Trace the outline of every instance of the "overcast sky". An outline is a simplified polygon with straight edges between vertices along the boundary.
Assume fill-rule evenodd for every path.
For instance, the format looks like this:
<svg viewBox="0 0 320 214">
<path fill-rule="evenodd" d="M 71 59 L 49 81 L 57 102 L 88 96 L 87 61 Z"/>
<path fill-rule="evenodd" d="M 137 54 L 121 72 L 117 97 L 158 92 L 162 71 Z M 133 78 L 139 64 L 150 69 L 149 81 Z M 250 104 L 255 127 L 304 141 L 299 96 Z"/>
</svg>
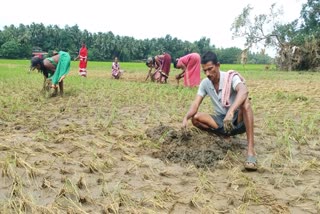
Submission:
<svg viewBox="0 0 320 214">
<path fill-rule="evenodd" d="M 203 37 L 210 38 L 212 44 L 218 47 L 228 48 L 229 47 L 244 47 L 243 40 L 237 39 L 232 41 L 232 34 L 230 29 L 235 17 L 239 15 L 244 7 L 249 4 L 254 7 L 253 14 L 257 15 L 262 13 L 269 14 L 269 10 L 272 3 L 276 3 L 278 8 L 282 8 L 284 13 L 281 20 L 284 23 L 288 23 L 299 17 L 302 5 L 308 0 L 195 0 L 163 0 L 159 1 L 145 0 L 96 0 L 78 1 L 66 0 L 44 1 L 35 0 L 31 1 L 19 0 L 7 0 L 2 6 L 0 14 L 0 31 L 6 25 L 13 25 L 17 26 L 21 23 L 27 25 L 33 22 L 38 23 L 42 23 L 46 26 L 51 24 L 64 28 L 66 25 L 73 26 L 77 24 L 81 30 L 85 29 L 92 33 L 97 32 L 105 32 L 112 31 L 115 35 L 124 36 L 131 36 L 137 39 L 154 38 L 164 37 L 168 34 L 179 39 L 192 42 L 198 40 Z"/>
</svg>

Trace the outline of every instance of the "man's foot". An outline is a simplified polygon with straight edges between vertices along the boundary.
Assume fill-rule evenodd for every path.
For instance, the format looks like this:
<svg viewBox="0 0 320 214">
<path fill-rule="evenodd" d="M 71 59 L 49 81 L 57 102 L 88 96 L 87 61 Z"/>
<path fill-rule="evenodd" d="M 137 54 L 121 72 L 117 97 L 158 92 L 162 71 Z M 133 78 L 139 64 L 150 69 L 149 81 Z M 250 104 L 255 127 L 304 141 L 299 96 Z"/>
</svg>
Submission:
<svg viewBox="0 0 320 214">
<path fill-rule="evenodd" d="M 247 156 L 247 158 L 244 164 L 245 169 L 248 171 L 256 171 L 257 169 L 257 160 L 255 156 Z"/>
</svg>

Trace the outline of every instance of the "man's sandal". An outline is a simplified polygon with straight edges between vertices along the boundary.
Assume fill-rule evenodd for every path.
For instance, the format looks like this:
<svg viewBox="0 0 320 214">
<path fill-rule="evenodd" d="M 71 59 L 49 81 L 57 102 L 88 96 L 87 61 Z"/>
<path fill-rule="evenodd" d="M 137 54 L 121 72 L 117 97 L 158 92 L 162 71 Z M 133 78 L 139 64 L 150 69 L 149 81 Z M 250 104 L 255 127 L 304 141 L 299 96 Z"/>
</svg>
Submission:
<svg viewBox="0 0 320 214">
<path fill-rule="evenodd" d="M 255 156 L 248 156 L 245 162 L 244 166 L 247 171 L 256 171 L 257 169 L 257 160 Z"/>
</svg>

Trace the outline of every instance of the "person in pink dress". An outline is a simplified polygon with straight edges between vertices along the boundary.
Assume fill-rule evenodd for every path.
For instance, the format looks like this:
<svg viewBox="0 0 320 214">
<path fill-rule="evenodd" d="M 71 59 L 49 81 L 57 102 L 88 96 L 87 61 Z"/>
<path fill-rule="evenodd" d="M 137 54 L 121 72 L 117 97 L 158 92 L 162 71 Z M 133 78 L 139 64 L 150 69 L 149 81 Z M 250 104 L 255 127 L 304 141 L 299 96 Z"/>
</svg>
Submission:
<svg viewBox="0 0 320 214">
<path fill-rule="evenodd" d="M 182 78 L 184 78 L 184 86 L 189 87 L 194 87 L 199 85 L 201 80 L 200 76 L 201 64 L 200 55 L 197 53 L 191 53 L 176 59 L 174 63 L 174 68 L 182 69 L 182 72 L 176 76 L 177 81 L 178 81 Z"/>
<path fill-rule="evenodd" d="M 119 79 L 122 73 L 122 71 L 120 69 L 120 65 L 118 61 L 118 58 L 116 57 L 115 56 L 114 61 L 112 64 L 112 75 L 115 79 Z"/>
</svg>

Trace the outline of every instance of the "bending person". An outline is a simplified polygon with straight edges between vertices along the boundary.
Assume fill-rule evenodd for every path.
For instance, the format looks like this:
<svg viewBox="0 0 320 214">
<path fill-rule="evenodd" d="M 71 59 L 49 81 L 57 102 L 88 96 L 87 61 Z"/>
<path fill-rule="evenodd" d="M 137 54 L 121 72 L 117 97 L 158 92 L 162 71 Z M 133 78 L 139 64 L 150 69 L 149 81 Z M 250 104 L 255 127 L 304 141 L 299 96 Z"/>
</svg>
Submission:
<svg viewBox="0 0 320 214">
<path fill-rule="evenodd" d="M 147 67 L 149 67 L 148 75 L 146 79 L 147 80 L 150 76 L 151 78 L 151 80 L 154 81 L 162 83 L 167 83 L 167 79 L 169 76 L 171 65 L 171 55 L 167 53 L 163 53 L 165 54 L 154 56 L 156 57 L 149 57 L 146 62 Z M 155 72 L 153 74 L 152 71 L 153 67 L 155 70 Z"/>
<path fill-rule="evenodd" d="M 44 74 L 45 80 L 50 80 L 51 82 L 51 87 L 55 89 L 55 91 L 53 95 L 56 95 L 58 91 L 58 86 L 60 90 L 60 95 L 63 95 L 63 81 L 66 76 L 69 72 L 70 68 L 71 57 L 70 57 L 69 53 L 63 51 L 59 51 L 58 54 L 48 58 L 42 59 L 38 57 L 33 57 L 31 60 L 31 70 L 37 69 L 40 72 Z"/>
<path fill-rule="evenodd" d="M 194 87 L 199 85 L 201 80 L 200 77 L 200 73 L 201 65 L 200 55 L 197 53 L 191 53 L 176 59 L 174 63 L 173 62 L 174 68 L 182 69 L 182 72 L 177 75 L 176 76 L 176 80 L 178 81 L 182 78 L 184 78 L 184 86 L 189 87 Z"/>
</svg>

